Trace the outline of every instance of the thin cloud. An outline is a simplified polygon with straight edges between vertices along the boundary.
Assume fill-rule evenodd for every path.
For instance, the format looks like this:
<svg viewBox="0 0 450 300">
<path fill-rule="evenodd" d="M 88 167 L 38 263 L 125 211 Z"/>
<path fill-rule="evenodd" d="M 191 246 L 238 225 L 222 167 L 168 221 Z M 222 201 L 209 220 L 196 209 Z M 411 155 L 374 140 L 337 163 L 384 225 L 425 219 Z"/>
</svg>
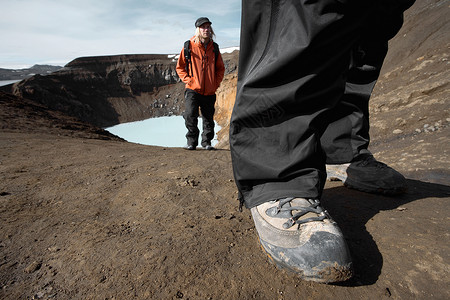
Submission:
<svg viewBox="0 0 450 300">
<path fill-rule="evenodd" d="M 17 0 L 15 1 L 4 1 L 0 15 L 0 36 L 4 42 L 0 46 L 0 68 L 11 67 L 15 65 L 31 65 L 37 63 L 53 63 L 64 64 L 77 57 L 83 56 L 143 53 L 161 53 L 170 54 L 179 52 L 184 41 L 194 34 L 194 21 L 201 16 L 207 16 L 212 20 L 217 36 L 217 41 L 222 47 L 237 46 L 239 42 L 240 12 L 240 1 L 197 1 L 195 6 L 188 2 L 168 0 L 113 0 L 109 1 L 67 0 Z"/>
</svg>

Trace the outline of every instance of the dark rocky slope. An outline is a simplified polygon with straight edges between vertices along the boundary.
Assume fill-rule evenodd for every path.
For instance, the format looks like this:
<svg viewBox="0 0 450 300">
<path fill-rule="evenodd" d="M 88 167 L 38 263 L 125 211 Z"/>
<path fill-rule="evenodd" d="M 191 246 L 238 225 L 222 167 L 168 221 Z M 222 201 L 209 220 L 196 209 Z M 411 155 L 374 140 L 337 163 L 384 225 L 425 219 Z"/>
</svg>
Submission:
<svg viewBox="0 0 450 300">
<path fill-rule="evenodd" d="M 55 110 L 51 110 L 47 107 L 34 101 L 0 91 L 0 129 L 4 132 L 9 132 L 20 133 L 25 128 L 30 132 L 40 136 L 43 132 L 57 136 L 80 137 L 90 139 L 113 140 L 125 141 L 103 129 L 85 122 L 80 121 L 77 119 Z"/>
</svg>

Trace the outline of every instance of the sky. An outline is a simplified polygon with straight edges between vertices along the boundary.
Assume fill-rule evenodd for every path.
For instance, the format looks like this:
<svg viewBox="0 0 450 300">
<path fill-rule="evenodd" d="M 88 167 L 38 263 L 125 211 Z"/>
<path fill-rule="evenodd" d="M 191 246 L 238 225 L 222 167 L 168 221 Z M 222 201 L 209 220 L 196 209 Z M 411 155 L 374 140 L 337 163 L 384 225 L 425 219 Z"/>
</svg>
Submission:
<svg viewBox="0 0 450 300">
<path fill-rule="evenodd" d="M 64 0 L 0 0 L 0 68 L 17 69 L 30 67 L 35 64 L 46 64 L 63 66 L 75 58 L 86 56 L 129 54 L 179 54 L 184 42 L 194 34 L 195 28 L 194 23 L 197 18 L 205 16 L 211 20 L 216 36 L 215 40 L 222 48 L 239 46 L 241 7 L 241 0 Z"/>
</svg>

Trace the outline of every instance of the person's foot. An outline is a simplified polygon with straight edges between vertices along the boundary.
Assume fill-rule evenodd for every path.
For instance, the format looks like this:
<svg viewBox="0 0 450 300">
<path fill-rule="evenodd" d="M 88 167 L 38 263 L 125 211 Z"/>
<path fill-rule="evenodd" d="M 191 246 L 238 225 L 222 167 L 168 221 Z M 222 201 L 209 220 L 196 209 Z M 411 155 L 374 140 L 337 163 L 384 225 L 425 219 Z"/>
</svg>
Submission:
<svg viewBox="0 0 450 300">
<path fill-rule="evenodd" d="M 203 147 L 205 150 L 215 150 L 215 148 L 214 147 L 210 145 L 207 145 Z"/>
<path fill-rule="evenodd" d="M 186 145 L 184 148 L 184 149 L 189 150 L 196 150 L 196 147 L 192 145 Z"/>
<path fill-rule="evenodd" d="M 327 179 L 332 180 L 341 180 L 347 186 L 354 189 L 366 192 L 390 195 L 396 195 L 406 192 L 407 188 L 406 180 L 404 176 L 392 168 L 383 163 L 378 161 L 370 154 L 361 154 L 354 159 L 351 163 L 336 165 L 326 165 Z"/>
<path fill-rule="evenodd" d="M 319 200 L 308 200 L 300 198 L 287 198 L 279 200 L 267 202 L 252 208 L 251 211 L 262 248 L 276 265 L 298 274 L 302 279 L 312 281 L 327 283 L 344 281 L 352 277 L 352 264 L 348 248 L 342 233 L 337 225 L 320 205 Z"/>
</svg>

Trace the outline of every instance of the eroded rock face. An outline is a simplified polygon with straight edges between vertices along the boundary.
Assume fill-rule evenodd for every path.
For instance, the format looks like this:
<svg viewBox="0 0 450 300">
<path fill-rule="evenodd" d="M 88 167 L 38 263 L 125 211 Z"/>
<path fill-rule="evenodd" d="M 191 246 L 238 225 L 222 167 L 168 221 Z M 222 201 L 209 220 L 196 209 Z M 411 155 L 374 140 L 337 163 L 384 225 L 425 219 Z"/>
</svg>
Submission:
<svg viewBox="0 0 450 300">
<path fill-rule="evenodd" d="M 30 99 L 43 104 L 52 109 L 64 112 L 79 119 L 101 127 L 105 127 L 124 122 L 139 120 L 156 116 L 163 116 L 180 113 L 183 109 L 181 103 L 182 95 L 165 94 L 163 99 L 158 92 L 158 88 L 177 84 L 179 80 L 176 71 L 176 60 L 166 55 L 119 55 L 115 56 L 87 57 L 78 58 L 69 63 L 61 70 L 46 76 L 37 75 L 17 83 L 13 87 L 13 93 L 19 96 Z"/>
<path fill-rule="evenodd" d="M 222 128 L 217 134 L 219 143 L 215 146 L 218 148 L 229 148 L 229 137 L 230 119 L 234 105 L 236 96 L 237 77 L 238 77 L 236 72 L 225 76 L 223 81 L 221 85 L 217 91 L 216 112 L 214 117 L 216 121 Z"/>
<path fill-rule="evenodd" d="M 83 74 L 92 76 L 92 74 L 105 80 L 107 86 L 112 94 L 120 93 L 136 95 L 147 92 L 153 92 L 155 88 L 166 85 L 178 82 L 178 77 L 176 71 L 176 59 L 167 55 L 120 55 L 116 56 L 107 56 L 78 58 L 72 61 L 65 66 L 65 71 L 73 74 L 74 79 L 81 79 Z"/>
<path fill-rule="evenodd" d="M 127 55 L 84 57 L 75 59 L 69 63 L 61 70 L 46 76 L 36 75 L 13 85 L 12 91 L 15 95 L 30 99 L 94 125 L 102 127 L 106 127 L 121 123 L 162 116 L 181 115 L 184 110 L 184 84 L 180 82 L 176 70 L 176 60 L 174 56 L 145 54 L 147 55 Z M 238 51 L 234 54 L 223 54 L 227 74 L 237 72 L 237 65 Z"/>
</svg>

